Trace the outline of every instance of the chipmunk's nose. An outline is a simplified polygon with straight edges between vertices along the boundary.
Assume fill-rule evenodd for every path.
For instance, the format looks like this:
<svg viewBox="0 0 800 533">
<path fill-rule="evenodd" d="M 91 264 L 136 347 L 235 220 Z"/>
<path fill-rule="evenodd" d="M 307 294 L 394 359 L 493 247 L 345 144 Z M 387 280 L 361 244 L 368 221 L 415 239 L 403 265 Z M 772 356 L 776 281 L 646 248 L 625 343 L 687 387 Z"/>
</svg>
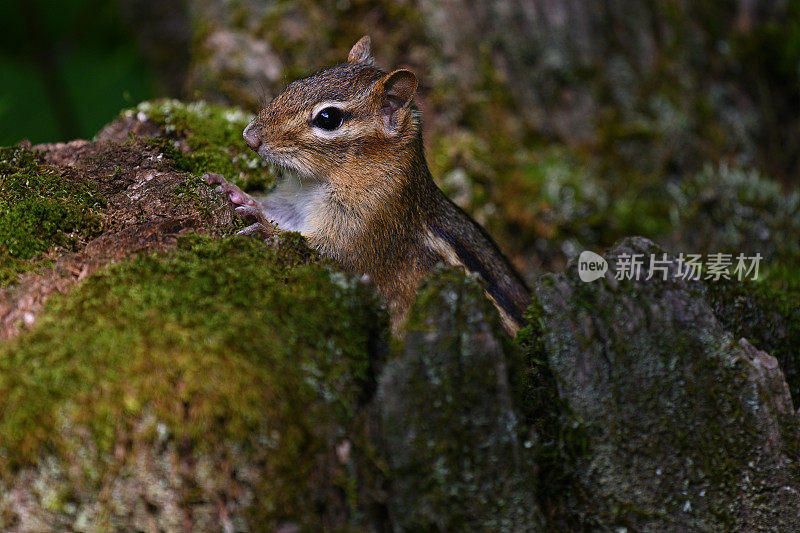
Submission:
<svg viewBox="0 0 800 533">
<path fill-rule="evenodd" d="M 245 129 L 243 133 L 243 137 L 246 143 L 250 148 L 257 151 L 261 144 L 261 140 L 258 132 L 258 128 L 253 125 L 255 124 L 251 122 Z"/>
</svg>

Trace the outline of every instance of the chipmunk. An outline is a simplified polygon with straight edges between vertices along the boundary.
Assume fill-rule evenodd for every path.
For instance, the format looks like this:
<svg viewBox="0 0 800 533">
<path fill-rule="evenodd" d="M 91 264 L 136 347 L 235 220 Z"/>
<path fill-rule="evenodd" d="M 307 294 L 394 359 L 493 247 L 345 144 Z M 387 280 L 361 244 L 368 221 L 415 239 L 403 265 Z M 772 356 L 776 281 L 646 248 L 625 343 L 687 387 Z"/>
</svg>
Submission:
<svg viewBox="0 0 800 533">
<path fill-rule="evenodd" d="M 271 193 L 263 197 L 251 197 L 218 174 L 206 174 L 206 180 L 227 194 L 238 215 L 254 223 L 239 233 L 268 236 L 274 220 L 279 230 L 300 231 L 312 247 L 353 273 L 368 275 L 388 303 L 394 331 L 398 332 L 413 301 L 420 281 L 439 262 L 456 265 L 481 276 L 485 282 L 485 293 L 498 309 L 505 330 L 512 336 L 524 324 L 523 313 L 531 299 L 528 288 L 483 228 L 444 195 L 433 181 L 424 156 L 419 113 L 412 101 L 418 81 L 410 70 L 400 69 L 387 73 L 376 68 L 367 35 L 354 44 L 346 62 L 294 82 L 264 108 L 242 133 L 246 144 L 267 161 L 281 167 L 286 174 Z"/>
</svg>

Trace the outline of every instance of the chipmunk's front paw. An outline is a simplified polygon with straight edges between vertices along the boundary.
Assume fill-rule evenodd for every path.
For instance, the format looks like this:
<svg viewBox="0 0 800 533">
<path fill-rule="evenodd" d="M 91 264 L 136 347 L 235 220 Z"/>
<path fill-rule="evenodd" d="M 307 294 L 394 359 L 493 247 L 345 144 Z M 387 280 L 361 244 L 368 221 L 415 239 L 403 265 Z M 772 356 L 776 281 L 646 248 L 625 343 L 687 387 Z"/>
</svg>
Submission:
<svg viewBox="0 0 800 533">
<path fill-rule="evenodd" d="M 255 206 L 256 204 L 255 200 L 237 186 L 227 181 L 221 174 L 215 173 L 208 173 L 203 176 L 203 179 L 210 185 L 218 185 L 215 190 L 221 191 L 226 194 L 231 202 L 238 206 Z"/>
<path fill-rule="evenodd" d="M 238 217 L 246 222 L 250 222 L 250 225 L 236 233 L 237 235 L 254 236 L 265 239 L 277 233 L 275 226 L 268 221 L 256 201 L 237 186 L 227 181 L 222 175 L 214 173 L 209 173 L 202 176 L 209 185 L 218 185 L 215 189 L 226 194 L 231 202 L 235 205 L 235 212 Z"/>
</svg>

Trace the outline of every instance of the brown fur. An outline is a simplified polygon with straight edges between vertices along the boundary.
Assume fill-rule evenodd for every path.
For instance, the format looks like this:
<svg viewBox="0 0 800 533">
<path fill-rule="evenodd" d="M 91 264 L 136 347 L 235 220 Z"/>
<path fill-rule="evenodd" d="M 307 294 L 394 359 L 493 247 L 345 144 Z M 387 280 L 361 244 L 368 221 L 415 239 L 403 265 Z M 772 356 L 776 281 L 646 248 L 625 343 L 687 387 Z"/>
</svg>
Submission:
<svg viewBox="0 0 800 533">
<path fill-rule="evenodd" d="M 407 69 L 386 73 L 375 68 L 366 37 L 351 50 L 349 61 L 292 83 L 255 118 L 244 134 L 257 141 L 256 151 L 266 159 L 296 174 L 287 180 L 298 180 L 258 201 L 267 219 L 275 220 L 284 229 L 301 231 L 313 247 L 354 273 L 368 274 L 389 304 L 396 331 L 416 296 L 419 281 L 439 262 L 459 265 L 479 274 L 485 279 L 487 294 L 499 310 L 506 330 L 513 335 L 523 323 L 522 313 L 529 302 L 528 289 L 488 235 L 471 218 L 446 198 L 433 182 L 424 157 L 418 112 L 411 102 L 417 80 Z M 327 102 L 342 110 L 345 118 L 340 128 L 329 132 L 313 125 L 313 118 Z"/>
</svg>

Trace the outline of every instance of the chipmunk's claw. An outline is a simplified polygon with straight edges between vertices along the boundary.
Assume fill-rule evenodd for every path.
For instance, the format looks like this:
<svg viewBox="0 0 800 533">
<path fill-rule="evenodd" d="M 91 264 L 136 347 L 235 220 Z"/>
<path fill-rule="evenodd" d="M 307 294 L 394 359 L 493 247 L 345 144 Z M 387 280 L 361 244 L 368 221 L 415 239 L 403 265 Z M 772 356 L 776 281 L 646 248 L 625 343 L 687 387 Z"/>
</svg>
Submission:
<svg viewBox="0 0 800 533">
<path fill-rule="evenodd" d="M 268 222 L 264 216 L 263 212 L 258 207 L 249 205 L 245 206 L 239 206 L 235 208 L 236 215 L 245 222 L 257 223 L 261 223 L 267 226 Z"/>
<path fill-rule="evenodd" d="M 263 240 L 275 235 L 275 231 L 267 227 L 263 224 L 259 223 L 254 223 L 241 230 L 237 231 L 236 235 L 242 236 L 255 237 L 261 238 Z"/>
<path fill-rule="evenodd" d="M 265 239 L 277 233 L 274 226 L 267 221 L 263 213 L 258 207 L 252 206 L 240 206 L 235 208 L 236 215 L 246 222 L 251 222 L 251 225 L 237 232 L 237 235 L 256 236 Z"/>
</svg>

